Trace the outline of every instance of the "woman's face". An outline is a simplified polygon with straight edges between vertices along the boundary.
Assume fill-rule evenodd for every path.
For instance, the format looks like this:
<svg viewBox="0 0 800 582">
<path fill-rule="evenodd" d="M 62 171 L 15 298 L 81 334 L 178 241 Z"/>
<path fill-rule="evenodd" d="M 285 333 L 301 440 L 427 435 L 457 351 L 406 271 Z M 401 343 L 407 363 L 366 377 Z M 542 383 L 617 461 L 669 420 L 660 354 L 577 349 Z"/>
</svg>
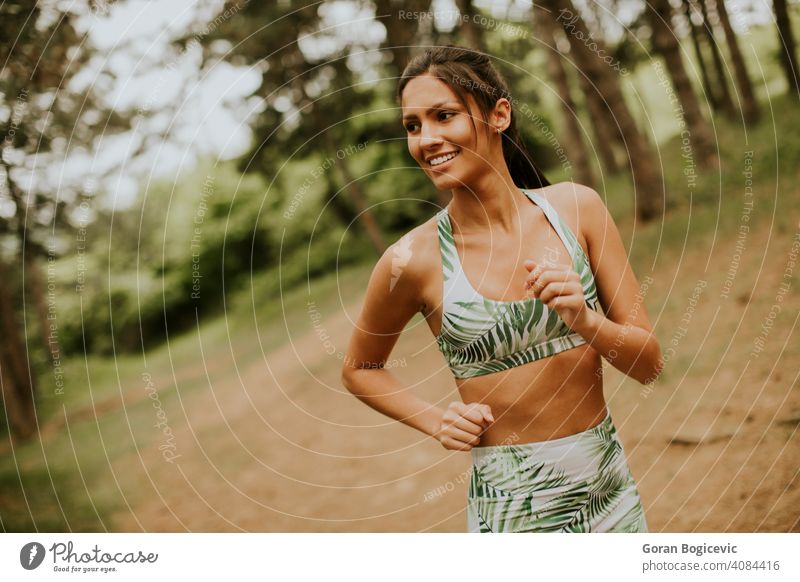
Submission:
<svg viewBox="0 0 800 582">
<path fill-rule="evenodd" d="M 429 75 L 414 77 L 406 86 L 402 94 L 402 122 L 407 132 L 408 148 L 410 153 L 439 190 L 463 187 L 472 183 L 492 165 L 492 154 L 487 132 L 495 133 L 494 126 L 488 129 L 471 94 L 466 95 L 471 109 L 467 111 L 447 84 Z M 476 137 L 472 122 L 473 118 L 478 132 Z"/>
</svg>

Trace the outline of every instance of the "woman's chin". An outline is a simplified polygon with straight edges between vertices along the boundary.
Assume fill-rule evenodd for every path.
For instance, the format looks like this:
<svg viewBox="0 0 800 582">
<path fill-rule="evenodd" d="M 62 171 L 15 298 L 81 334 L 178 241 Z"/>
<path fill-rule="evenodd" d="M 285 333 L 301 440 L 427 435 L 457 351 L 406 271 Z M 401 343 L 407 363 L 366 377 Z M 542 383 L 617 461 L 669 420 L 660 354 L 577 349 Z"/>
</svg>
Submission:
<svg viewBox="0 0 800 582">
<path fill-rule="evenodd" d="M 439 190 L 450 190 L 463 185 L 463 181 L 452 176 L 441 174 L 434 174 L 429 176 L 434 186 Z"/>
</svg>

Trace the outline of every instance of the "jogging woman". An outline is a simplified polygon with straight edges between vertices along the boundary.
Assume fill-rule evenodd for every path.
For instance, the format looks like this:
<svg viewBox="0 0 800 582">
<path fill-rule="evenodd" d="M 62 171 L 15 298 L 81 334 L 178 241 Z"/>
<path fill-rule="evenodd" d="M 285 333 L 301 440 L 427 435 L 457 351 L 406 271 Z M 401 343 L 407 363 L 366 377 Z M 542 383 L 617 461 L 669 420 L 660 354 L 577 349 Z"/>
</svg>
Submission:
<svg viewBox="0 0 800 582">
<path fill-rule="evenodd" d="M 639 494 L 604 399 L 601 355 L 618 369 L 642 383 L 653 381 L 662 369 L 661 349 L 653 332 L 618 230 L 599 195 L 593 189 L 570 182 L 550 185 L 525 149 L 516 125 L 516 112 L 506 84 L 484 53 L 449 45 L 430 49 L 410 61 L 399 81 L 398 94 L 410 154 L 438 189 L 452 191 L 450 203 L 387 250 L 375 265 L 345 360 L 341 381 L 353 394 L 378 411 L 436 438 L 446 450 L 471 451 L 473 462 L 467 500 L 467 530 L 477 532 L 648 531 Z M 422 312 L 455 379 L 461 399 L 442 409 L 411 394 L 383 366 L 405 325 L 418 312 Z M 398 270 L 397 256 L 409 257 Z"/>
</svg>

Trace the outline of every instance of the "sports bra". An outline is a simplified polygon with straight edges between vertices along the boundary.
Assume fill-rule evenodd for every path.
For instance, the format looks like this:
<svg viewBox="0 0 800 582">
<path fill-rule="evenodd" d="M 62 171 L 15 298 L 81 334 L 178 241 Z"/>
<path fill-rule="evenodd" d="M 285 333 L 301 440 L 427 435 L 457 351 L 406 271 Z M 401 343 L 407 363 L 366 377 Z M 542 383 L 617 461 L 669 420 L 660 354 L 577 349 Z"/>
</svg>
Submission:
<svg viewBox="0 0 800 582">
<path fill-rule="evenodd" d="M 583 337 L 569 328 L 555 310 L 550 310 L 541 300 L 533 298 L 511 301 L 499 301 L 482 297 L 470 284 L 464 272 L 455 245 L 450 218 L 446 207 L 437 213 L 439 245 L 442 259 L 444 284 L 441 332 L 435 339 L 455 378 L 469 378 L 497 372 L 539 360 L 586 343 Z M 570 254 L 573 266 L 580 276 L 587 306 L 597 312 L 599 304 L 595 283 L 589 261 L 574 234 L 546 199 L 532 191 L 522 189 L 529 199 L 541 209 Z"/>
</svg>

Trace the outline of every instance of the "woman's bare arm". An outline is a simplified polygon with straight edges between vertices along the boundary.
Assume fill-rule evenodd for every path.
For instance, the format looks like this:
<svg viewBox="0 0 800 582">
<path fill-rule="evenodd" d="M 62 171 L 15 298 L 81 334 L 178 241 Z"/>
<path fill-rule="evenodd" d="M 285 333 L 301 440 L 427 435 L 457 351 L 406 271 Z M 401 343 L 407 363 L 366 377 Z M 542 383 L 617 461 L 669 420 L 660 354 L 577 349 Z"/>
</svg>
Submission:
<svg viewBox="0 0 800 582">
<path fill-rule="evenodd" d="M 413 236 L 407 236 L 388 248 L 378 261 L 370 278 L 362 309 L 349 344 L 341 377 L 343 385 L 353 394 L 372 408 L 431 436 L 436 436 L 440 429 L 445 411 L 419 398 L 402 385 L 389 370 L 383 367 L 406 324 L 422 308 L 421 291 L 424 282 L 420 270 L 420 256 L 414 254 L 424 252 L 412 244 Z"/>
<path fill-rule="evenodd" d="M 575 329 L 616 368 L 644 384 L 654 381 L 663 369 L 663 362 L 661 349 L 648 317 L 638 282 L 629 263 L 628 256 L 615 223 L 599 195 L 591 188 L 575 185 L 579 209 L 580 227 L 586 239 L 589 258 L 599 298 L 606 315 L 588 310 L 582 329 Z"/>
</svg>

